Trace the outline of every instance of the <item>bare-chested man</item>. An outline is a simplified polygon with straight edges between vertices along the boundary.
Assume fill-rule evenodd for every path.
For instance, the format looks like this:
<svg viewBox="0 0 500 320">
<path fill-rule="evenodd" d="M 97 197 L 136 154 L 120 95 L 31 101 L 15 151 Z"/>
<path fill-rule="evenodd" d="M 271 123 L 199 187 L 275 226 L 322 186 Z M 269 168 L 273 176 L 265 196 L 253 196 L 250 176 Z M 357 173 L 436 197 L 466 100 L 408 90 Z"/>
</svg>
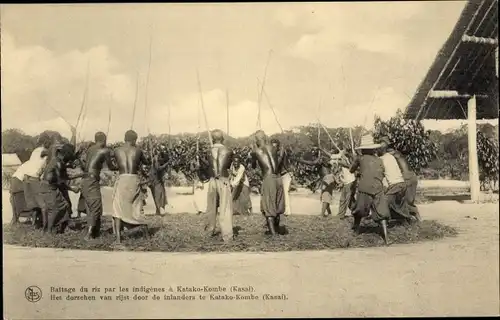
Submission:
<svg viewBox="0 0 500 320">
<path fill-rule="evenodd" d="M 45 204 L 43 212 L 43 229 L 47 228 L 48 232 L 54 232 L 63 233 L 68 224 L 71 203 L 67 199 L 70 197 L 63 194 L 69 190 L 75 192 L 79 192 L 78 188 L 69 186 L 68 181 L 82 176 L 80 175 L 69 177 L 66 164 L 74 158 L 74 147 L 68 143 L 64 145 L 48 156 L 48 163 L 46 169 L 43 174 L 40 185 L 40 191 Z"/>
<path fill-rule="evenodd" d="M 211 133 L 212 137 L 213 145 L 210 151 L 209 164 L 210 179 L 208 184 L 207 207 L 207 215 L 208 221 L 206 229 L 210 232 L 213 237 L 216 233 L 216 226 L 217 214 L 219 217 L 219 224 L 222 237 L 225 242 L 233 240 L 233 227 L 232 218 L 233 214 L 232 201 L 232 194 L 230 180 L 230 168 L 233 154 L 232 150 L 224 145 L 223 131 L 216 129 Z M 201 156 L 199 160 L 204 160 Z"/>
<path fill-rule="evenodd" d="M 100 174 L 105 162 L 109 170 L 115 170 L 119 169 L 111 162 L 111 153 L 110 149 L 106 147 L 106 135 L 102 132 L 97 132 L 95 135 L 95 144 L 90 147 L 87 151 L 84 166 L 84 177 L 81 183 L 81 192 L 85 202 L 88 224 L 88 232 L 85 239 L 95 238 L 100 235 L 101 219 L 103 211 L 103 207 L 100 184 Z"/>
<path fill-rule="evenodd" d="M 281 176 L 284 190 L 285 211 L 283 215 L 287 216 L 291 214 L 291 206 L 289 193 L 292 181 L 292 177 L 290 167 L 289 156 L 285 148 L 282 148 L 280 141 L 277 139 L 271 139 L 271 143 L 278 151 L 280 155 L 279 168 L 279 172 Z"/>
<path fill-rule="evenodd" d="M 117 238 L 116 239 L 117 243 L 121 243 L 121 236 L 122 222 L 127 226 L 143 226 L 147 237 L 149 237 L 146 224 L 142 219 L 141 211 L 142 209 L 142 202 L 139 172 L 141 165 L 145 164 L 149 165 L 149 161 L 145 157 L 143 151 L 136 146 L 138 137 L 136 131 L 130 130 L 125 133 L 125 144 L 115 150 L 114 154 L 118 165 L 119 176 L 114 186 L 113 203 L 113 223 Z"/>
<path fill-rule="evenodd" d="M 255 141 L 256 145 L 253 146 L 252 157 L 252 166 L 255 170 L 258 164 L 262 172 L 261 205 L 261 212 L 265 215 L 268 228 L 271 235 L 277 235 L 276 230 L 279 229 L 280 215 L 284 213 L 285 209 L 283 184 L 280 174 L 280 161 L 281 157 L 278 149 L 269 143 L 268 139 L 264 131 L 260 130 L 255 134 Z"/>
</svg>

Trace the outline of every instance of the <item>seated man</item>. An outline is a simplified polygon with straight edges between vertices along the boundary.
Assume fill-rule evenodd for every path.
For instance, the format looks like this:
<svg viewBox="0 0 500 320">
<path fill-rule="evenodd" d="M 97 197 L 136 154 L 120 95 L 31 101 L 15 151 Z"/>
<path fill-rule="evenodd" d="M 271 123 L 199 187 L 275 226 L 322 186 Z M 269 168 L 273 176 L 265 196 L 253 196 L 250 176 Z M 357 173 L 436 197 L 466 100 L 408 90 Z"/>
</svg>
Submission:
<svg viewBox="0 0 500 320">
<path fill-rule="evenodd" d="M 116 235 L 116 241 L 119 245 L 121 242 L 122 223 L 127 226 L 142 226 L 147 238 L 149 236 L 147 226 L 143 218 L 141 213 L 143 205 L 141 194 L 141 183 L 139 173 L 141 165 L 145 164 L 150 165 L 145 157 L 143 151 L 136 146 L 138 137 L 136 131 L 130 130 L 125 133 L 125 144 L 115 150 L 115 156 L 118 167 L 119 175 L 115 183 L 113 195 L 113 228 Z"/>
</svg>

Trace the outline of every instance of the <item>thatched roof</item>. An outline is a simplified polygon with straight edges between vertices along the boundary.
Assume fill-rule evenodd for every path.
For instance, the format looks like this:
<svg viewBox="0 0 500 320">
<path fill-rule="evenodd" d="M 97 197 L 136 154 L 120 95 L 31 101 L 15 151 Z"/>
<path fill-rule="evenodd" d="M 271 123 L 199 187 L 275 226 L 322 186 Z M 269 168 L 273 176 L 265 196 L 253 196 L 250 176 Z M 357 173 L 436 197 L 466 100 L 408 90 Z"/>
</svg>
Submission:
<svg viewBox="0 0 500 320">
<path fill-rule="evenodd" d="M 498 0 L 470 0 L 465 7 L 453 31 L 443 46 L 407 108 L 405 114 L 406 118 L 419 120 L 424 119 L 467 119 L 467 95 L 485 95 L 477 98 L 477 119 L 498 119 L 499 106 L 498 101 L 498 79 L 496 73 L 496 63 L 495 50 L 498 44 Z M 439 98 L 428 96 L 433 91 L 457 91 L 463 97 L 457 98 Z M 478 43 L 470 40 L 472 35 L 485 43 Z M 484 39 L 496 39 L 496 43 L 484 41 Z"/>
</svg>

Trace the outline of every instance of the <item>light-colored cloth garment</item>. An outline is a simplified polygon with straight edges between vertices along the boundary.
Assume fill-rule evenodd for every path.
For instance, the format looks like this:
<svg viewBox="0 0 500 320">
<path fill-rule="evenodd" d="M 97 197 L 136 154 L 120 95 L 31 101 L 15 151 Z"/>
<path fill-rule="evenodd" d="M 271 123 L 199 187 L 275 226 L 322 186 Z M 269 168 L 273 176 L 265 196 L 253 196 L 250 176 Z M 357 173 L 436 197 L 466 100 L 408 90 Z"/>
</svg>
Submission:
<svg viewBox="0 0 500 320">
<path fill-rule="evenodd" d="M 386 179 L 389 186 L 404 182 L 403 176 L 400 168 L 394 156 L 389 153 L 387 153 L 380 157 L 383 163 L 384 167 L 384 173 L 385 179 Z"/>
<path fill-rule="evenodd" d="M 31 212 L 28 210 L 26 210 L 26 204 L 24 195 L 24 191 L 23 182 L 16 177 L 12 177 L 10 183 L 10 199 L 12 207 L 12 216 L 13 220 L 17 222 L 17 220 L 21 215 L 31 216 Z"/>
<path fill-rule="evenodd" d="M 241 182 L 245 186 L 250 187 L 249 180 L 246 173 L 246 170 L 243 164 L 240 164 L 238 168 L 235 168 L 233 165 L 231 169 L 233 178 L 231 180 L 231 186 L 234 188 L 240 184 Z"/>
<path fill-rule="evenodd" d="M 233 188 L 232 192 L 233 206 L 233 213 L 236 214 L 248 215 L 251 214 L 252 204 L 250 196 L 251 192 L 250 188 L 242 183 Z"/>
<path fill-rule="evenodd" d="M 167 200 L 165 186 L 163 182 L 157 180 L 150 184 L 149 187 L 150 188 L 155 206 L 161 209 L 164 209 L 167 204 Z"/>
<path fill-rule="evenodd" d="M 141 213 L 143 205 L 140 184 L 139 186 L 140 178 L 138 174 L 120 174 L 115 182 L 113 196 L 113 217 L 121 219 L 124 222 L 129 224 L 138 225 L 145 224 Z"/>
<path fill-rule="evenodd" d="M 25 172 L 26 171 L 25 168 L 28 167 L 29 163 L 27 162 L 26 162 L 19 166 L 12 176 L 13 178 L 17 178 L 18 180 L 22 181 L 24 180 Z"/>
<path fill-rule="evenodd" d="M 261 199 L 260 203 L 261 211 L 266 217 L 276 217 L 284 213 L 285 209 L 284 196 L 284 191 L 281 176 L 274 174 L 268 174 L 262 179 L 261 194 Z"/>
<path fill-rule="evenodd" d="M 23 169 L 24 176 L 25 175 L 27 175 L 31 177 L 39 178 L 42 174 L 44 169 L 47 164 L 47 157 L 43 157 L 41 156 L 43 151 L 47 150 L 43 147 L 39 147 L 35 149 L 34 149 L 31 155 L 29 160 L 24 164 L 26 164 Z"/>
<path fill-rule="evenodd" d="M 207 229 L 211 232 L 215 232 L 217 224 L 217 217 L 218 217 L 220 229 L 222 237 L 225 242 L 229 241 L 233 239 L 233 208 L 232 195 L 229 178 L 220 177 L 216 179 L 214 178 L 210 179 L 208 188 L 207 205 L 207 209 L 208 227 Z"/>
<path fill-rule="evenodd" d="M 331 204 L 333 199 L 332 196 L 335 179 L 333 174 L 328 174 L 323 177 L 322 182 L 321 190 L 322 192 L 320 197 L 320 201 L 323 203 L 329 203 Z"/>
<path fill-rule="evenodd" d="M 282 175 L 282 180 L 284 192 L 285 210 L 284 215 L 287 216 L 291 215 L 291 200 L 289 192 L 291 187 L 292 177 L 291 175 L 288 171 L 286 174 Z"/>
<path fill-rule="evenodd" d="M 355 175 L 350 172 L 348 168 L 342 167 L 341 170 L 341 180 L 344 185 L 347 185 L 355 181 Z"/>
<path fill-rule="evenodd" d="M 196 211 L 197 212 L 206 212 L 207 208 L 207 200 L 209 184 L 209 181 L 208 181 L 204 183 L 200 181 L 199 181 L 195 184 L 193 204 Z"/>
</svg>

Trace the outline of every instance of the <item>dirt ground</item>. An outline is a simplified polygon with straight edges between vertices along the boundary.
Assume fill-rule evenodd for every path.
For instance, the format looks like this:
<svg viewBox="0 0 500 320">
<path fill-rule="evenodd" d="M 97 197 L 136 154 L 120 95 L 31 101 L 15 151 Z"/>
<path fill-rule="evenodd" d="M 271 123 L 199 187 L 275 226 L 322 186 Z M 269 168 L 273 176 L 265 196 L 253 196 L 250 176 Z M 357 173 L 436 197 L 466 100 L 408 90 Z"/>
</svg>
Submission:
<svg viewBox="0 0 500 320">
<path fill-rule="evenodd" d="M 423 219 L 435 219 L 459 229 L 459 236 L 440 241 L 380 248 L 256 254 L 246 253 L 216 254 L 183 254 L 79 251 L 33 248 L 21 248 L 4 245 L 4 319 L 119 318 L 198 318 L 263 317 L 355 317 L 378 316 L 464 316 L 499 315 L 499 204 L 460 204 L 456 202 L 437 202 L 420 206 Z M 77 292 L 81 286 L 119 287 L 146 286 L 173 288 L 180 286 L 252 286 L 259 301 L 218 301 L 214 300 L 176 301 L 169 300 L 127 301 L 68 301 L 63 293 L 63 301 L 50 301 L 50 286 L 76 287 Z M 37 304 L 25 300 L 25 289 L 34 284 L 42 290 L 44 296 Z M 294 204 L 300 211 L 317 204 L 317 200 L 294 196 Z M 277 295 L 284 294 L 288 300 L 263 300 L 265 293 Z M 184 201 L 175 201 L 177 206 L 188 206 L 189 199 L 182 195 Z M 6 211 L 4 206 L 3 218 L 5 223 Z"/>
</svg>

